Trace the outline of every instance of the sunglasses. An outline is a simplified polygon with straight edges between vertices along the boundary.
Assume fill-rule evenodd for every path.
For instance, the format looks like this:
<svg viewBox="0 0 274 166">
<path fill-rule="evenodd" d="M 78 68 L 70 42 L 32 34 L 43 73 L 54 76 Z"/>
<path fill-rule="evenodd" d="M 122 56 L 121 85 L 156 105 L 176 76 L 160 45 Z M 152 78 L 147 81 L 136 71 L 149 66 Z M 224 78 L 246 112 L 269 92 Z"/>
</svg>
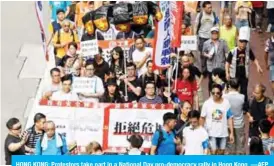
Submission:
<svg viewBox="0 0 274 166">
<path fill-rule="evenodd" d="M 19 130 L 23 127 L 21 125 L 16 128 L 11 130 Z"/>
<path fill-rule="evenodd" d="M 64 25 L 64 27 L 70 27 L 70 25 Z"/>
<path fill-rule="evenodd" d="M 220 95 L 222 93 L 220 92 L 211 92 L 212 95 Z"/>
</svg>

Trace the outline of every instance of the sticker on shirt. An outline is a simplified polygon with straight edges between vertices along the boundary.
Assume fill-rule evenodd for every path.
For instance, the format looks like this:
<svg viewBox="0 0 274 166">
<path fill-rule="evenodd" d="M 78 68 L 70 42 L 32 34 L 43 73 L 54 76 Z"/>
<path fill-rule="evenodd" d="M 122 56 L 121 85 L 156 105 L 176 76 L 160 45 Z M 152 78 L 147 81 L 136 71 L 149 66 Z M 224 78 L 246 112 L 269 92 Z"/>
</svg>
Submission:
<svg viewBox="0 0 274 166">
<path fill-rule="evenodd" d="M 187 89 L 189 88 L 185 88 L 181 89 L 178 89 L 178 92 L 181 93 L 183 94 L 181 95 L 185 95 L 190 96 L 191 94 L 190 90 Z"/>
<path fill-rule="evenodd" d="M 245 66 L 245 54 L 239 54 L 239 57 L 236 59 L 239 61 L 238 66 Z"/>
<path fill-rule="evenodd" d="M 223 116 L 223 114 L 221 110 L 217 109 L 215 109 L 212 114 L 212 117 L 213 121 L 217 121 L 218 122 L 222 120 Z"/>
</svg>

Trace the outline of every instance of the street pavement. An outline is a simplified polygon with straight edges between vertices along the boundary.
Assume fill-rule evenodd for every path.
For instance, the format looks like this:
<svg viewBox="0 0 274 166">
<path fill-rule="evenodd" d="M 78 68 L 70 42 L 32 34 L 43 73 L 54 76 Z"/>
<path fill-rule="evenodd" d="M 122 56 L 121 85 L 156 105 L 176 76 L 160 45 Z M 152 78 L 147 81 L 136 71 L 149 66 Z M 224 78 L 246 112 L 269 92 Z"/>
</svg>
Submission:
<svg viewBox="0 0 274 166">
<path fill-rule="evenodd" d="M 25 112 L 29 99 L 34 98 L 36 94 L 40 80 L 39 78 L 21 78 L 20 75 L 26 61 L 26 57 L 20 56 L 20 53 L 26 44 L 32 45 L 36 47 L 37 45 L 41 44 L 40 32 L 34 8 L 34 2 L 5 2 L 1 2 L 1 25 L 2 23 L 1 32 L 1 55 L 2 59 L 1 64 L 2 83 L 1 87 L 2 91 L 1 96 L 1 131 L 1 163 L 4 164 L 4 140 L 7 134 L 7 130 L 5 124 L 8 119 L 12 117 L 18 117 L 24 125 L 29 112 Z M 264 71 L 266 70 L 263 59 L 264 53 L 264 42 L 269 34 L 259 34 L 252 32 L 251 39 L 251 47 L 259 61 Z M 256 83 L 261 82 L 267 86 L 267 95 L 272 96 L 269 80 L 269 73 L 266 72 L 262 75 L 257 74 L 254 64 L 251 68 L 251 73 L 248 92 L 251 96 L 252 88 Z M 45 25 L 48 25 L 50 15 L 48 7 L 47 2 L 43 2 L 45 8 L 44 11 L 44 17 Z M 204 97 L 208 97 L 207 86 L 207 80 L 203 82 Z M 212 8 L 219 10 L 219 4 L 215 1 Z M 43 59 L 39 58 L 38 63 L 44 64 Z M 27 58 L 34 58 L 31 56 L 44 56 L 42 55 L 32 55 Z M 22 73 L 26 75 L 33 73 Z M 27 53 L 31 52 L 31 50 L 27 50 Z"/>
</svg>

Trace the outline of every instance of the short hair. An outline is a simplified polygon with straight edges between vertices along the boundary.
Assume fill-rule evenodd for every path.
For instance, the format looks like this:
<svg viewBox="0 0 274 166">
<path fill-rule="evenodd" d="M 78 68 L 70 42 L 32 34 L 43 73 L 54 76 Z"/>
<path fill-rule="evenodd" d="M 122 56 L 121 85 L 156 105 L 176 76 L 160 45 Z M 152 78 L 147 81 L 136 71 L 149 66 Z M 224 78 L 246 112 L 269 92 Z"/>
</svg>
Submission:
<svg viewBox="0 0 274 166">
<path fill-rule="evenodd" d="M 181 107 L 184 107 L 185 104 L 187 104 L 191 105 L 192 108 L 192 105 L 190 101 L 186 100 L 185 100 L 181 102 Z"/>
<path fill-rule="evenodd" d="M 128 140 L 133 148 L 138 148 L 138 149 L 142 147 L 143 141 L 143 140 L 142 136 L 135 134 L 131 136 L 130 137 Z"/>
<path fill-rule="evenodd" d="M 91 154 L 98 151 L 102 151 L 102 147 L 101 146 L 98 142 L 94 141 L 90 143 L 86 146 L 86 152 L 87 154 Z"/>
<path fill-rule="evenodd" d="M 221 93 L 223 89 L 221 85 L 217 84 L 214 83 L 212 86 L 211 90 L 213 90 L 215 88 L 219 89 Z"/>
<path fill-rule="evenodd" d="M 102 48 L 100 47 L 98 47 L 99 54 L 102 54 L 103 52 Z"/>
<path fill-rule="evenodd" d="M 238 89 L 240 86 L 239 82 L 237 78 L 235 78 L 231 79 L 228 83 L 230 88 L 234 89 Z"/>
<path fill-rule="evenodd" d="M 153 63 L 153 61 L 152 60 L 148 60 L 146 63 L 147 68 L 149 64 L 149 63 Z"/>
<path fill-rule="evenodd" d="M 262 133 L 267 133 L 267 135 L 270 131 L 272 126 L 271 123 L 271 122 L 266 119 L 263 119 L 259 121 L 259 127 Z"/>
<path fill-rule="evenodd" d="M 15 118 L 11 118 L 7 121 L 6 126 L 8 129 L 12 129 L 15 124 L 19 123 L 19 119 Z"/>
<path fill-rule="evenodd" d="M 141 39 L 145 44 L 145 40 L 141 35 L 137 35 L 135 38 L 135 42 L 139 39 Z"/>
<path fill-rule="evenodd" d="M 211 5 L 211 2 L 209 1 L 204 1 L 202 6 L 204 9 L 207 5 Z"/>
<path fill-rule="evenodd" d="M 151 81 L 149 81 L 145 83 L 145 89 L 147 85 L 150 84 L 154 85 L 155 88 L 155 83 Z"/>
<path fill-rule="evenodd" d="M 68 44 L 68 48 L 70 48 L 70 46 L 73 46 L 77 51 L 78 47 L 78 46 L 76 42 L 71 42 Z"/>
<path fill-rule="evenodd" d="M 196 110 L 190 110 L 192 111 L 188 112 L 188 119 L 193 118 L 195 118 L 199 119 L 200 117 L 200 112 Z"/>
<path fill-rule="evenodd" d="M 177 118 L 175 114 L 170 112 L 168 112 L 164 114 L 163 118 L 164 124 L 169 120 L 176 120 Z"/>
<path fill-rule="evenodd" d="M 226 77 L 225 70 L 221 68 L 216 68 L 212 70 L 212 75 L 216 76 L 217 74 L 218 76 L 222 81 L 226 82 Z"/>
<path fill-rule="evenodd" d="M 136 65 L 132 62 L 130 62 L 126 64 L 127 69 L 128 67 L 132 67 L 133 66 L 136 70 Z"/>
<path fill-rule="evenodd" d="M 65 81 L 71 81 L 72 83 L 72 75 L 70 74 L 68 74 L 66 75 L 61 78 L 61 82 L 63 83 Z"/>
<path fill-rule="evenodd" d="M 60 73 L 61 72 L 60 69 L 55 67 L 56 68 L 52 68 L 50 71 L 50 75 L 54 74 L 52 73 L 54 72 L 56 72 Z"/>
<path fill-rule="evenodd" d="M 41 120 L 42 119 L 46 119 L 46 116 L 44 114 L 40 113 L 36 113 L 34 117 L 34 123 L 35 123 Z"/>
<path fill-rule="evenodd" d="M 262 155 L 264 154 L 263 145 L 261 138 L 260 138 L 256 136 L 252 136 L 250 140 L 250 145 L 249 147 L 250 155 Z"/>
<path fill-rule="evenodd" d="M 256 87 L 260 88 L 260 89 L 262 93 L 265 93 L 266 89 L 266 88 L 263 84 L 259 83 L 261 84 L 256 84 L 254 88 L 255 90 Z"/>
<path fill-rule="evenodd" d="M 94 66 L 94 60 L 92 59 L 88 59 L 86 62 L 85 67 L 89 66 L 90 65 Z"/>
<path fill-rule="evenodd" d="M 63 13 L 64 13 L 66 12 L 62 9 L 58 9 L 56 12 L 57 15 L 62 12 Z"/>
</svg>

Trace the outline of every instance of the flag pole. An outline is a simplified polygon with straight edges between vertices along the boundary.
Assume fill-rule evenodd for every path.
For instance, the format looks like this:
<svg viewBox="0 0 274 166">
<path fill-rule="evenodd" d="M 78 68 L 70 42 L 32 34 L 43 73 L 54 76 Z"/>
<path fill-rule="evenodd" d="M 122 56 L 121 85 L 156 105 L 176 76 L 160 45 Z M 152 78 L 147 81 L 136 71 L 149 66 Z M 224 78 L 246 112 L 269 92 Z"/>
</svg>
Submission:
<svg viewBox="0 0 274 166">
<path fill-rule="evenodd" d="M 177 52 L 176 58 L 177 62 L 176 60 L 176 67 L 175 71 L 176 69 L 175 74 L 175 88 L 174 88 L 176 92 L 177 88 L 177 83 L 178 75 L 179 61 L 179 55 Z"/>
<path fill-rule="evenodd" d="M 125 37 L 125 31 L 123 34 L 124 37 L 123 38 L 124 44 L 123 48 L 124 54 L 124 71 L 126 78 L 127 76 L 127 69 L 126 71 L 127 57 L 126 59 L 127 55 L 126 48 L 127 43 Z M 128 100 L 128 96 L 127 85 L 124 81 L 125 87 L 125 96 L 124 96 L 126 103 Z"/>
</svg>

